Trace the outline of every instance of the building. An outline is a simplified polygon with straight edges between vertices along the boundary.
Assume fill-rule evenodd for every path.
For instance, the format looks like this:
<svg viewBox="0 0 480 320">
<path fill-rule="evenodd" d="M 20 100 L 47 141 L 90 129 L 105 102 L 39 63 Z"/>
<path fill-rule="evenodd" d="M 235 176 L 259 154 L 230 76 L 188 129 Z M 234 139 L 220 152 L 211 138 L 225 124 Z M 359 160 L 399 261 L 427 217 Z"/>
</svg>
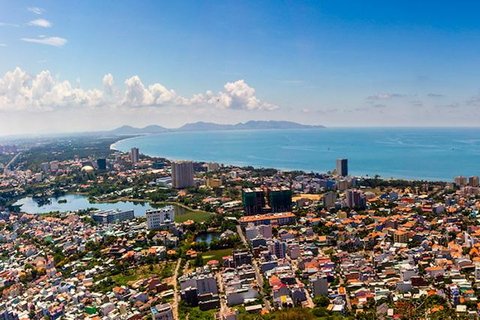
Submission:
<svg viewBox="0 0 480 320">
<path fill-rule="evenodd" d="M 146 210 L 147 224 L 147 229 L 152 230 L 157 230 L 169 225 L 173 223 L 175 214 L 174 208 L 170 205 L 160 209 L 152 210 Z"/>
<path fill-rule="evenodd" d="M 134 164 L 139 162 L 139 149 L 135 147 L 134 146 L 131 150 L 131 154 L 130 155 L 132 163 Z"/>
<path fill-rule="evenodd" d="M 43 162 L 41 165 L 41 169 L 44 173 L 45 172 L 49 171 L 50 167 L 50 164 L 47 162 Z"/>
<path fill-rule="evenodd" d="M 296 220 L 296 216 L 292 213 L 288 212 L 283 213 L 269 214 L 263 215 L 245 216 L 240 219 L 240 226 L 245 227 L 250 223 L 257 225 L 279 225 L 277 226 L 293 224 Z"/>
<path fill-rule="evenodd" d="M 454 178 L 454 182 L 458 187 L 462 187 L 467 185 L 467 178 L 460 175 L 461 176 L 458 176 Z"/>
<path fill-rule="evenodd" d="M 480 264 L 478 261 L 475 265 L 475 278 L 477 281 L 480 280 Z"/>
<path fill-rule="evenodd" d="M 242 190 L 242 202 L 244 209 L 245 215 L 253 215 L 262 213 L 262 209 L 265 207 L 265 194 L 263 189 L 259 188 L 247 188 Z"/>
<path fill-rule="evenodd" d="M 220 169 L 220 165 L 218 163 L 210 162 L 206 164 L 207 170 L 209 172 L 216 171 Z"/>
<path fill-rule="evenodd" d="M 469 179 L 469 180 L 468 184 L 472 187 L 479 187 L 479 177 L 477 176 L 471 176 Z"/>
<path fill-rule="evenodd" d="M 211 178 L 207 178 L 205 182 L 206 186 L 210 187 L 211 188 L 218 188 L 222 186 L 222 181 L 221 179 Z"/>
<path fill-rule="evenodd" d="M 272 187 L 268 189 L 268 201 L 270 208 L 272 212 L 286 212 L 291 210 L 292 204 L 292 192 L 288 187 L 283 186 L 281 187 Z"/>
<path fill-rule="evenodd" d="M 268 250 L 271 254 L 276 256 L 278 258 L 282 259 L 286 257 L 286 246 L 285 242 L 279 241 L 278 239 L 274 239 L 268 243 Z"/>
<path fill-rule="evenodd" d="M 364 195 L 361 191 L 357 190 L 349 189 L 350 190 L 346 190 L 345 195 L 346 193 L 346 203 L 347 207 L 352 208 L 361 207 L 359 208 L 364 208 L 366 205 L 366 199 Z"/>
<path fill-rule="evenodd" d="M 219 306 L 218 287 L 216 278 L 213 274 L 207 273 L 192 273 L 187 275 L 182 276 L 178 279 L 180 286 L 180 293 L 182 300 L 192 306 L 199 306 L 201 310 L 208 310 Z"/>
<path fill-rule="evenodd" d="M 337 198 L 337 196 L 336 192 L 332 191 L 329 191 L 325 193 L 322 200 L 323 200 L 323 206 L 326 208 L 330 208 L 334 206 Z"/>
<path fill-rule="evenodd" d="M 344 177 L 348 176 L 348 159 L 345 159 L 341 158 L 336 160 L 336 167 L 337 175 L 340 176 Z"/>
<path fill-rule="evenodd" d="M 252 265 L 252 257 L 251 253 L 247 250 L 237 250 L 233 252 L 233 265 L 236 269 L 237 268 L 243 265 Z"/>
<path fill-rule="evenodd" d="M 316 296 L 323 295 L 328 296 L 328 280 L 326 276 L 316 276 L 311 278 L 311 283 L 313 291 L 313 294 Z"/>
<path fill-rule="evenodd" d="M 194 185 L 193 174 L 193 163 L 189 161 L 180 161 L 176 162 L 172 162 L 171 176 L 172 178 L 172 186 L 178 189 L 182 189 L 190 187 Z"/>
<path fill-rule="evenodd" d="M 50 163 L 50 170 L 53 171 L 57 171 L 59 168 L 60 162 L 56 160 L 52 161 Z"/>
<path fill-rule="evenodd" d="M 97 165 L 99 170 L 105 171 L 107 168 L 107 162 L 105 158 L 101 158 L 97 159 Z"/>
<path fill-rule="evenodd" d="M 132 210 L 122 210 L 118 209 L 116 210 L 113 209 L 109 210 L 104 210 L 96 211 L 91 214 L 91 218 L 95 221 L 99 223 L 108 223 L 106 224 L 116 223 L 124 221 L 133 219 L 134 217 L 134 211 Z"/>
<path fill-rule="evenodd" d="M 396 243 L 408 243 L 409 237 L 409 236 L 408 232 L 402 230 L 399 230 L 395 231 L 393 236 L 395 244 Z"/>
<path fill-rule="evenodd" d="M 164 304 L 160 304 L 155 306 L 151 308 L 152 315 L 152 319 L 157 320 L 174 320 L 173 311 L 171 306 L 168 302 Z"/>
</svg>

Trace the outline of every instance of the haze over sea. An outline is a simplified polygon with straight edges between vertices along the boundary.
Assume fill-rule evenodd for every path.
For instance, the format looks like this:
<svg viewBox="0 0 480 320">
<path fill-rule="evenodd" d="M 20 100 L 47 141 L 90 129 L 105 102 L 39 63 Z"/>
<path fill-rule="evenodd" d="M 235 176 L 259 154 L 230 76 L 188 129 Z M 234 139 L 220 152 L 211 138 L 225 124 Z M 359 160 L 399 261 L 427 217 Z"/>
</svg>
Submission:
<svg viewBox="0 0 480 320">
<path fill-rule="evenodd" d="M 143 154 L 182 160 L 209 161 L 242 166 L 268 167 L 281 169 L 313 171 L 323 173 L 334 169 L 336 158 L 349 158 L 349 174 L 361 176 L 370 176 L 379 175 L 383 178 L 394 178 L 451 181 L 457 175 L 480 175 L 480 128 L 328 128 L 324 129 L 216 131 L 190 132 L 172 132 L 138 137 L 120 141 L 111 147 L 126 152 L 137 146 Z"/>
</svg>

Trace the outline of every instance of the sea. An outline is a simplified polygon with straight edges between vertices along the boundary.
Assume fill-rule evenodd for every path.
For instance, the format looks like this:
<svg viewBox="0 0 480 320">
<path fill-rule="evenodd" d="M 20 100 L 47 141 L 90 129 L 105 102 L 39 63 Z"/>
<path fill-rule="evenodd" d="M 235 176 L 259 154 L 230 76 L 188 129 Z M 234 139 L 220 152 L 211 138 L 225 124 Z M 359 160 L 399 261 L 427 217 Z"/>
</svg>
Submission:
<svg viewBox="0 0 480 320">
<path fill-rule="evenodd" d="M 137 147 L 144 155 L 163 157 L 170 159 L 215 162 L 227 165 L 248 166 L 323 173 L 334 170 L 337 158 L 348 158 L 349 174 L 359 176 L 379 176 L 385 179 L 394 178 L 414 180 L 445 181 L 452 181 L 455 176 L 462 175 L 467 176 L 480 175 L 480 128 L 379 128 L 337 128 L 286 130 L 248 130 L 226 131 L 173 132 L 142 136 L 118 141 L 111 148 L 127 152 L 133 147 Z"/>
</svg>

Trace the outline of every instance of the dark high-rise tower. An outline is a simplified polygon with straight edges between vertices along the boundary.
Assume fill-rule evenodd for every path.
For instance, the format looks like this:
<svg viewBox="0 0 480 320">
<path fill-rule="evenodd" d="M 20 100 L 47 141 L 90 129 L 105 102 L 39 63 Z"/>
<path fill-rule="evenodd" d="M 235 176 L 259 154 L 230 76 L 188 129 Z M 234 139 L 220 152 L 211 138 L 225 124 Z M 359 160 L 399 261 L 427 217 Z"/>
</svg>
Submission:
<svg viewBox="0 0 480 320">
<path fill-rule="evenodd" d="M 341 159 L 337 159 L 336 165 L 337 175 L 345 177 L 346 176 L 348 176 L 348 161 L 349 160 L 340 158 Z"/>
</svg>

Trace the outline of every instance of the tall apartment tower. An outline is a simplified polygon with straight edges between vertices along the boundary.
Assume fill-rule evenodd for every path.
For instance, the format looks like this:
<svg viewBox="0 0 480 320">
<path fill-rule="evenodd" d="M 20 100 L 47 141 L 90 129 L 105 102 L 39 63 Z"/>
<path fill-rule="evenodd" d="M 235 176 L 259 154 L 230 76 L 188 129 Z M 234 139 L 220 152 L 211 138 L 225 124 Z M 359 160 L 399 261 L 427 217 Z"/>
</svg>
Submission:
<svg viewBox="0 0 480 320">
<path fill-rule="evenodd" d="M 337 175 L 345 177 L 346 176 L 348 176 L 348 159 L 339 158 L 341 159 L 337 159 L 336 166 Z"/>
<path fill-rule="evenodd" d="M 172 162 L 172 171 L 171 169 L 172 184 L 173 188 L 182 189 L 190 187 L 194 185 L 193 176 L 193 163 L 189 161 L 179 161 L 177 162 Z"/>
<path fill-rule="evenodd" d="M 280 187 L 272 187 L 268 188 L 268 192 L 267 195 L 268 199 L 268 203 L 271 209 L 271 211 L 275 213 L 280 212 L 286 212 L 291 210 L 292 204 L 292 191 L 288 188 L 284 186 Z"/>
<path fill-rule="evenodd" d="M 138 162 L 139 162 L 139 149 L 135 147 L 131 149 L 131 155 L 130 153 L 132 163 L 134 164 Z"/>
<path fill-rule="evenodd" d="M 242 201 L 244 208 L 245 215 L 254 215 L 262 213 L 262 210 L 265 206 L 265 194 L 263 189 L 259 188 L 247 188 L 242 190 Z"/>
<path fill-rule="evenodd" d="M 471 176 L 469 179 L 469 180 L 468 184 L 472 187 L 479 187 L 479 177 L 477 176 Z"/>
</svg>

